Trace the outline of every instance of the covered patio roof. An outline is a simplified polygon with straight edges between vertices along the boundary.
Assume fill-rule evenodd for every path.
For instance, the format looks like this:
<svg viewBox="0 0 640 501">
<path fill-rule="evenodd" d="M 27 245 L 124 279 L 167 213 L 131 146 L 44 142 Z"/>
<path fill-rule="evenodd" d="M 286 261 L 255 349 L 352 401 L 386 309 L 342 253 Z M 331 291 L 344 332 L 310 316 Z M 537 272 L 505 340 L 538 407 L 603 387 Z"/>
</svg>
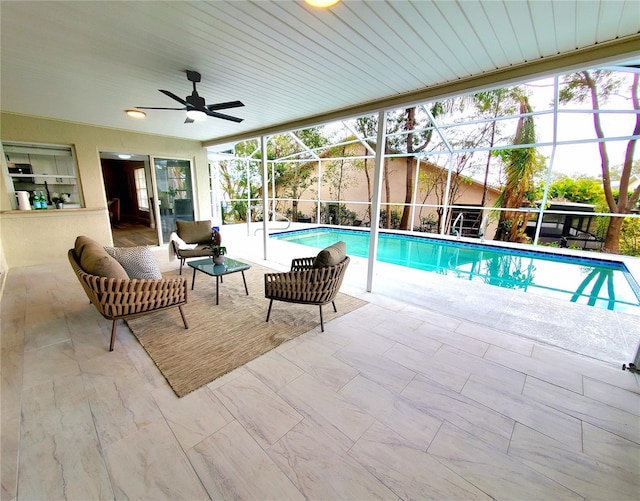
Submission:
<svg viewBox="0 0 640 501">
<path fill-rule="evenodd" d="M 1 61 L 2 111 L 92 125 L 203 141 L 206 146 L 243 138 L 295 129 L 331 120 L 368 113 L 516 81 L 559 70 L 604 63 L 620 63 L 640 58 L 640 7 L 637 1 L 464 1 L 343 1 L 328 10 L 313 9 L 300 0 L 270 1 L 241 1 L 225 2 L 1 2 L 2 57 Z M 207 121 L 185 124 L 184 111 L 149 110 L 147 119 L 135 121 L 125 115 L 124 110 L 140 106 L 161 107 L 177 104 L 158 89 L 167 90 L 182 98 L 192 91 L 184 70 L 197 70 L 203 75 L 197 91 L 209 103 L 241 100 L 246 106 L 233 110 L 242 124 L 208 117 Z"/>
</svg>

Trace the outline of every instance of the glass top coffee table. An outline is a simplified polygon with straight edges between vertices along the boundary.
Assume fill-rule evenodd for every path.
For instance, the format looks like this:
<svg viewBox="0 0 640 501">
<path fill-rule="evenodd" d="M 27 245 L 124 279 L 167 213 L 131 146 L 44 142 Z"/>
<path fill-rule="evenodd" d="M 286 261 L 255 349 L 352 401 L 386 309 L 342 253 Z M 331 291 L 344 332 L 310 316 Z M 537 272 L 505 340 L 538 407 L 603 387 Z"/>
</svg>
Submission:
<svg viewBox="0 0 640 501">
<path fill-rule="evenodd" d="M 219 283 L 222 279 L 223 275 L 239 272 L 241 271 L 246 294 L 248 295 L 248 291 L 244 271 L 250 268 L 251 265 L 226 257 L 223 264 L 215 264 L 211 258 L 207 258 L 193 261 L 187 262 L 188 266 L 193 267 L 193 275 L 191 288 L 193 291 L 195 280 L 196 272 L 200 271 L 208 275 L 216 277 L 216 305 L 219 305 Z"/>
</svg>

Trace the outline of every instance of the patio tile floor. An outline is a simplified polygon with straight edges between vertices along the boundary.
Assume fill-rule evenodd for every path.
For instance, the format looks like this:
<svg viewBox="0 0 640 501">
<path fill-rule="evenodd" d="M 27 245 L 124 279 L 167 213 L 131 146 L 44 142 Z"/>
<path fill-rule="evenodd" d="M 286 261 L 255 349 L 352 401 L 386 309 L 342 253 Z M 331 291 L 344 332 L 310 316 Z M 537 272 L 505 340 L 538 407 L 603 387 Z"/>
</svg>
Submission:
<svg viewBox="0 0 640 501">
<path fill-rule="evenodd" d="M 597 360 L 593 353 L 579 354 L 575 341 L 568 350 L 556 345 L 557 338 L 538 339 L 537 321 L 527 308 L 537 304 L 513 300 L 497 292 L 480 290 L 466 282 L 453 284 L 428 277 L 403 283 L 398 273 L 385 280 L 383 270 L 377 275 L 373 294 L 364 292 L 360 275 L 366 264 L 354 262 L 342 290 L 367 299 L 366 306 L 303 335 L 179 400 L 126 326 L 120 326 L 114 353 L 107 352 L 110 326 L 89 304 L 67 261 L 10 270 L 1 303 L 2 407 L 1 411 L 2 499 L 305 499 L 628 499 L 640 490 L 640 388 L 634 375 L 619 368 L 618 361 Z M 224 234 L 230 256 L 262 262 L 261 251 L 249 246 L 240 227 L 236 236 Z M 286 269 L 293 251 L 298 257 L 314 253 L 275 245 L 269 266 Z M 570 319 L 556 328 L 579 334 L 591 328 L 560 306 L 559 313 Z M 153 250 L 164 271 L 177 268 L 176 262 L 168 263 L 166 247 Z M 609 318 L 610 326 L 634 325 L 614 313 Z M 637 334 L 625 332 L 632 343 Z M 624 351 L 623 362 L 633 355 Z"/>
</svg>

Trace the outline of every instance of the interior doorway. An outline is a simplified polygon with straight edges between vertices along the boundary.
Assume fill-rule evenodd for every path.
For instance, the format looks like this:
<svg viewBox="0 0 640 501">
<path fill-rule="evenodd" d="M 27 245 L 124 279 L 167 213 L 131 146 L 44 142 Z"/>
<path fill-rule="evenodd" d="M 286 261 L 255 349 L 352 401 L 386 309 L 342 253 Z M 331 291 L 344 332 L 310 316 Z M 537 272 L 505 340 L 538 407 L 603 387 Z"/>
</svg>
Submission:
<svg viewBox="0 0 640 501">
<path fill-rule="evenodd" d="M 154 213 L 150 195 L 151 179 L 149 157 L 142 155 L 130 155 L 130 158 L 121 158 L 117 153 L 101 152 L 100 156 L 105 190 L 108 206 L 114 245 L 124 247 L 146 245 L 159 245 Z"/>
</svg>

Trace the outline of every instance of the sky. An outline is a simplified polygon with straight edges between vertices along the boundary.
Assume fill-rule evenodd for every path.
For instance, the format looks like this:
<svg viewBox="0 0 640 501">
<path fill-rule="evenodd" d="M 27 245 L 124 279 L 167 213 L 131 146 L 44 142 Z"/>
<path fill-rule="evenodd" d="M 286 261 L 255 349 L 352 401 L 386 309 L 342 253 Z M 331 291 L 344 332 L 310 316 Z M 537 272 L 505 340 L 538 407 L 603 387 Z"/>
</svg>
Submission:
<svg viewBox="0 0 640 501">
<path fill-rule="evenodd" d="M 560 172 L 572 176 L 581 174 L 596 177 L 601 177 L 601 160 L 597 142 L 573 145 L 565 145 L 557 147 L 553 164 L 553 172 Z M 583 139 L 593 139 L 597 138 L 594 127 L 593 115 L 589 113 L 563 114 L 558 117 L 558 140 Z M 601 114 L 601 123 L 606 137 L 616 137 L 632 135 L 635 123 L 635 114 Z M 528 87 L 532 90 L 531 104 L 534 110 L 548 109 L 553 96 L 553 78 L 535 81 L 535 86 Z M 611 166 L 622 165 L 629 140 L 607 142 L 607 149 Z M 602 104 L 601 108 L 614 109 L 632 110 L 631 99 L 620 96 L 613 96 L 606 104 Z M 552 123 L 549 118 L 548 126 L 537 126 L 536 132 L 539 142 L 551 141 L 553 133 Z M 574 103 L 570 104 L 570 109 L 589 109 L 592 104 L 588 103 Z M 621 88 L 621 94 L 629 96 L 628 85 Z M 640 159 L 640 148 L 636 148 L 634 159 Z M 542 153 L 546 156 L 551 155 L 551 148 L 546 148 Z"/>
<path fill-rule="evenodd" d="M 579 140 L 591 140 L 592 142 L 568 145 L 560 145 L 556 148 L 553 163 L 553 174 L 561 173 L 571 177 L 591 177 L 601 179 L 602 174 L 600 153 L 593 121 L 593 114 L 587 111 L 591 108 L 591 101 L 584 103 L 571 103 L 567 105 L 559 105 L 561 109 L 574 111 L 585 110 L 585 113 L 558 113 L 558 141 Z M 547 111 L 552 110 L 554 95 L 554 79 L 551 77 L 532 81 L 525 84 L 530 93 L 530 103 L 534 111 Z M 610 138 L 628 136 L 633 133 L 635 122 L 635 113 L 601 113 L 600 117 L 605 136 Z M 633 111 L 629 90 L 632 80 L 632 73 L 627 73 L 627 81 L 620 89 L 620 95 L 611 96 L 607 102 L 601 102 L 601 109 Z M 537 141 L 543 143 L 553 142 L 553 113 L 547 115 L 535 117 Z M 611 167 L 623 165 L 628 140 L 607 141 L 606 146 Z M 472 172 L 464 172 L 480 182 L 484 176 L 484 167 L 486 160 L 486 153 L 477 153 L 472 160 L 475 167 Z M 503 136 L 508 136 L 500 143 L 504 145 L 510 144 L 518 118 L 514 118 L 510 123 L 503 123 Z M 326 125 L 330 134 L 335 132 L 338 137 L 346 137 L 352 134 L 351 130 L 344 129 L 340 122 Z M 552 147 L 538 147 L 538 152 L 547 159 L 547 165 L 551 163 Z M 444 167 L 448 164 L 448 155 L 434 155 L 429 158 Z M 500 184 L 501 173 L 492 167 L 490 177 L 490 184 Z M 476 126 L 472 125 L 466 126 L 460 125 L 459 134 L 472 132 Z M 463 112 L 460 117 L 448 118 L 449 123 L 464 123 Z M 442 145 L 438 140 L 433 148 L 439 151 L 445 151 Z M 640 146 L 635 151 L 635 159 L 640 161 Z M 445 129 L 445 135 L 447 130 L 454 134 L 453 129 Z"/>
</svg>

